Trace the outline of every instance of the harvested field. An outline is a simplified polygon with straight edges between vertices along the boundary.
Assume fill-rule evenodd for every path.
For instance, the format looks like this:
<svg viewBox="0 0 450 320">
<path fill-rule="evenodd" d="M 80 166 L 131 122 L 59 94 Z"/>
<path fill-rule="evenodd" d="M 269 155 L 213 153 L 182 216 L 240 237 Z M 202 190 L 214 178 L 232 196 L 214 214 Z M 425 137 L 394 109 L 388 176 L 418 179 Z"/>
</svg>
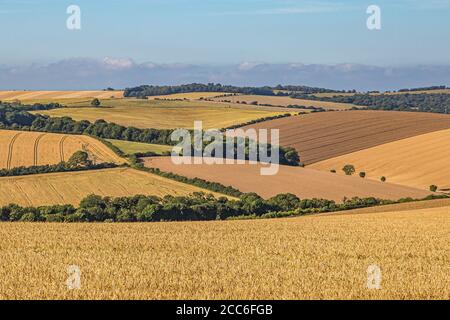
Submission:
<svg viewBox="0 0 450 320">
<path fill-rule="evenodd" d="M 260 129 L 280 129 L 280 145 L 293 147 L 300 153 L 301 161 L 305 164 L 309 164 L 394 141 L 411 137 L 431 132 L 450 128 L 450 115 L 440 114 L 385 111 L 347 111 L 343 112 L 325 112 L 268 121 L 244 127 L 243 129 L 253 128 Z"/>
<path fill-rule="evenodd" d="M 8 101 L 19 100 L 23 102 L 39 100 L 51 100 L 68 99 L 91 98 L 112 98 L 110 97 L 119 98 L 123 98 L 123 91 L 0 91 L 0 101 Z"/>
<path fill-rule="evenodd" d="M 310 167 L 315 169 L 327 171 L 331 169 L 335 169 L 340 173 L 344 174 L 341 170 L 344 165 L 351 164 L 355 166 L 357 172 L 362 171 L 366 172 L 366 177 L 372 179 L 378 179 L 383 175 L 391 182 L 423 189 L 428 189 L 430 185 L 435 185 L 444 190 L 450 189 L 450 168 L 448 165 L 450 157 L 450 129 L 447 129 L 404 139 L 336 157 L 312 164 Z"/>
<path fill-rule="evenodd" d="M 362 197 L 373 197 L 396 200 L 403 197 L 424 198 L 432 192 L 398 185 L 354 177 L 344 176 L 316 170 L 298 167 L 280 166 L 279 171 L 276 175 L 268 176 L 262 176 L 260 172 L 261 164 L 232 164 L 224 165 L 218 164 L 210 165 L 206 164 L 196 165 L 192 164 L 174 165 L 170 157 L 157 157 L 153 158 L 145 158 L 145 166 L 158 168 L 165 172 L 173 172 L 191 178 L 196 177 L 210 181 L 217 182 L 227 186 L 232 186 L 243 192 L 255 192 L 265 198 L 271 197 L 281 193 L 293 193 L 302 199 L 309 198 L 323 198 L 341 202 L 344 197 L 350 198 L 355 196 Z"/>
<path fill-rule="evenodd" d="M 15 203 L 24 206 L 36 206 L 60 204 L 69 204 L 78 205 L 81 199 L 90 194 L 115 197 L 122 196 L 130 196 L 139 194 L 160 196 L 169 195 L 187 195 L 197 191 L 202 191 L 208 193 L 212 193 L 207 190 L 170 180 L 148 173 L 128 168 L 115 168 L 113 169 L 94 170 L 74 172 L 54 173 L 0 178 L 0 205 L 6 205 L 10 203 Z"/>
<path fill-rule="evenodd" d="M 441 208 L 359 215 L 311 216 L 288 219 L 233 221 L 116 224 L 2 223 L 0 229 L 0 299 L 445 299 L 449 298 L 449 270 L 450 208 Z M 80 290 L 68 290 L 66 283 L 69 276 L 68 267 L 72 265 L 79 266 L 81 273 Z M 368 268 L 371 264 L 381 268 L 380 289 L 368 289 Z"/>
<path fill-rule="evenodd" d="M 205 129 L 214 128 L 218 129 L 260 118 L 286 113 L 286 111 L 272 110 L 262 110 L 255 106 L 231 106 L 212 102 L 194 101 L 174 101 L 131 99 L 111 99 L 102 101 L 102 107 L 95 108 L 90 106 L 90 101 L 71 102 L 71 108 L 65 108 L 41 111 L 34 112 L 55 117 L 68 116 L 76 120 L 88 120 L 92 122 L 100 119 L 126 126 L 131 126 L 141 128 L 155 128 L 160 129 L 183 128 L 193 128 L 194 121 L 203 121 L 203 126 Z"/>
<path fill-rule="evenodd" d="M 91 137 L 80 135 L 70 135 L 39 132 L 0 130 L 0 169 L 10 169 L 15 167 L 39 165 L 56 164 L 62 161 L 67 161 L 74 152 L 81 150 L 86 151 L 95 163 L 112 162 L 119 164 L 126 162 L 126 160 L 119 157 L 111 150 L 101 142 Z"/>
<path fill-rule="evenodd" d="M 246 103 L 250 103 L 256 101 L 260 104 L 269 104 L 275 106 L 280 106 L 285 107 L 289 105 L 297 105 L 308 106 L 321 107 L 328 110 L 347 110 L 357 106 L 351 104 L 330 102 L 318 101 L 311 100 L 297 99 L 289 97 L 273 96 L 249 95 L 236 95 L 238 96 L 220 97 L 212 99 L 218 101 L 222 101 L 226 100 L 235 103 L 245 101 Z"/>
<path fill-rule="evenodd" d="M 136 142 L 110 139 L 105 139 L 110 142 L 117 147 L 126 154 L 142 153 L 149 152 L 153 152 L 157 154 L 161 154 L 164 152 L 171 152 L 174 146 L 154 144 Z"/>
</svg>

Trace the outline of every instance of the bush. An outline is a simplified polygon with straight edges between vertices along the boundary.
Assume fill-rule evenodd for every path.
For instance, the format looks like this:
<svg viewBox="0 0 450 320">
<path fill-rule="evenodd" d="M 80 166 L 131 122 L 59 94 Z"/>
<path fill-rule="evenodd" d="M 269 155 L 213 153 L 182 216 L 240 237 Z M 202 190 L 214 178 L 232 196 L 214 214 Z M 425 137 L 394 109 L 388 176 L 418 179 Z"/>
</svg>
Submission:
<svg viewBox="0 0 450 320">
<path fill-rule="evenodd" d="M 335 169 L 331 169 L 330 172 L 332 173 L 336 173 L 336 170 Z"/>
<path fill-rule="evenodd" d="M 381 182 L 385 182 L 386 181 L 386 177 L 384 176 L 383 176 L 380 178 Z"/>
<path fill-rule="evenodd" d="M 351 174 L 355 173 L 355 167 L 352 165 L 348 164 L 346 165 L 345 165 L 342 169 L 346 175 L 353 175 Z"/>
<path fill-rule="evenodd" d="M 360 172 L 359 175 L 361 178 L 365 178 L 366 174 L 365 172 Z"/>
<path fill-rule="evenodd" d="M 100 100 L 96 98 L 95 98 L 91 101 L 91 105 L 95 107 L 99 107 L 101 104 Z"/>
<path fill-rule="evenodd" d="M 436 192 L 438 188 L 436 185 L 430 185 L 429 190 L 433 192 Z"/>
</svg>

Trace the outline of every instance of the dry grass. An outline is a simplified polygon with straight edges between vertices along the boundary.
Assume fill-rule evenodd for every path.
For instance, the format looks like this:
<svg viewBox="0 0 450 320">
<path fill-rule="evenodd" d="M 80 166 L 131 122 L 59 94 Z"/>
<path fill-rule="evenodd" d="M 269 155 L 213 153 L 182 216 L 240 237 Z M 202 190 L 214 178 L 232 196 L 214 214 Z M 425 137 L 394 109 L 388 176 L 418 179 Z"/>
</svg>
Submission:
<svg viewBox="0 0 450 320">
<path fill-rule="evenodd" d="M 68 224 L 2 223 L 0 229 L 0 298 L 5 299 L 276 299 L 449 299 L 449 268 L 450 216 L 448 207 L 407 212 L 294 218 L 290 219 L 241 221 L 131 224 Z M 374 264 L 378 265 L 382 272 L 381 290 L 367 289 L 367 267 Z M 81 270 L 81 289 L 68 290 L 66 285 L 68 265 L 78 265 Z"/>
<path fill-rule="evenodd" d="M 308 106 L 321 107 L 325 109 L 332 110 L 346 110 L 356 106 L 351 104 L 330 102 L 309 100 L 297 99 L 289 97 L 270 96 L 250 95 L 236 95 L 238 96 L 220 97 L 216 98 L 212 100 L 219 101 L 227 100 L 233 103 L 245 101 L 247 103 L 251 102 L 256 101 L 260 104 L 269 104 L 275 106 L 280 106 L 285 107 L 289 105 L 297 105 Z"/>
<path fill-rule="evenodd" d="M 355 177 L 343 176 L 327 172 L 305 168 L 288 166 L 280 166 L 278 174 L 265 176 L 261 175 L 260 170 L 264 165 L 258 164 L 216 164 L 212 165 L 206 164 L 185 164 L 177 165 L 172 162 L 170 157 L 145 158 L 145 166 L 158 168 L 166 172 L 173 172 L 191 178 L 197 177 L 210 181 L 218 182 L 226 186 L 230 185 L 244 192 L 255 192 L 265 198 L 271 197 L 281 193 L 292 193 L 303 199 L 322 198 L 342 202 L 344 197 L 351 198 L 356 196 L 361 197 L 373 197 L 396 200 L 403 197 L 424 198 L 432 192 L 403 186 Z"/>
<path fill-rule="evenodd" d="M 126 126 L 132 126 L 140 128 L 156 128 L 160 129 L 169 128 L 193 128 L 194 121 L 203 121 L 203 127 L 207 129 L 212 128 L 222 128 L 260 118 L 281 114 L 282 112 L 278 110 L 262 110 L 254 106 L 231 106 L 212 102 L 192 101 L 170 101 L 154 100 L 132 99 L 111 99 L 107 100 L 102 100 L 102 107 L 98 108 L 90 107 L 90 101 L 70 101 L 69 108 L 65 108 L 42 111 L 38 111 L 34 113 L 46 114 L 54 117 L 69 116 L 76 120 L 88 120 L 92 122 L 96 120 L 101 119 Z"/>
<path fill-rule="evenodd" d="M 442 189 L 450 189 L 450 168 L 447 163 L 450 158 L 450 130 L 447 129 L 392 142 L 356 152 L 325 160 L 311 165 L 311 168 L 327 171 L 331 169 L 337 169 L 339 174 L 344 174 L 340 169 L 347 164 L 353 164 L 357 171 L 365 171 L 367 178 L 378 180 L 381 176 L 385 176 L 389 181 L 395 183 L 423 189 L 428 189 L 430 185 L 436 185 Z"/>
<path fill-rule="evenodd" d="M 213 193 L 206 190 L 160 177 L 152 174 L 127 168 L 114 168 L 116 169 L 93 170 L 76 172 L 54 173 L 0 178 L 0 205 L 6 205 L 10 203 L 15 203 L 24 206 L 35 206 L 61 204 L 69 204 L 78 205 L 81 199 L 90 194 L 115 197 L 122 196 L 130 196 L 139 194 L 160 196 L 169 195 L 187 195 L 197 191 L 202 191 L 206 193 Z"/>
<path fill-rule="evenodd" d="M 431 132 L 450 128 L 450 116 L 443 114 L 385 111 L 356 111 L 334 112 L 324 112 L 268 121 L 244 127 L 243 129 L 253 128 L 260 129 L 280 129 L 280 145 L 297 148 L 303 163 L 309 164 L 379 145 Z"/>
<path fill-rule="evenodd" d="M 127 161 L 121 158 L 101 142 L 93 138 L 87 136 L 58 134 L 39 132 L 16 131 L 8 130 L 0 130 L 0 169 L 8 169 L 21 166 L 30 166 L 37 165 L 56 164 L 62 161 L 67 161 L 74 152 L 81 150 L 86 151 L 89 155 L 90 159 L 96 163 L 109 162 L 121 164 Z"/>
<path fill-rule="evenodd" d="M 30 101 L 43 100 L 50 100 L 50 101 L 62 99 L 69 99 L 92 98 L 112 98 L 110 97 L 119 98 L 123 98 L 123 91 L 100 91 L 95 91 L 0 91 L 0 101 L 8 101 L 19 100 L 22 102 L 26 103 Z"/>
</svg>

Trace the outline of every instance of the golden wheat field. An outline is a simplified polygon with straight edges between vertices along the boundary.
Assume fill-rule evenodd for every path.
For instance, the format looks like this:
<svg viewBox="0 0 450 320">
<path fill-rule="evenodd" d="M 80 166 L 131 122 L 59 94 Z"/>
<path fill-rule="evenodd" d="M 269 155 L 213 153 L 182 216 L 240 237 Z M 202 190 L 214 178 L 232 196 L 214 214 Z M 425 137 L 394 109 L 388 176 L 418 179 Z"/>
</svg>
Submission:
<svg viewBox="0 0 450 320">
<path fill-rule="evenodd" d="M 15 203 L 24 206 L 36 206 L 62 204 L 72 204 L 77 206 L 82 199 L 90 194 L 115 197 L 124 196 L 130 196 L 139 194 L 160 196 L 169 195 L 186 195 L 198 192 L 212 193 L 217 196 L 221 195 L 196 187 L 157 176 L 149 173 L 128 168 L 116 168 L 112 169 L 94 170 L 72 172 L 54 173 L 7 177 L 0 177 L 0 205 Z"/>
<path fill-rule="evenodd" d="M 62 161 L 67 161 L 74 152 L 81 150 L 87 152 L 91 160 L 96 163 L 110 162 L 121 164 L 127 161 L 118 156 L 110 149 L 101 142 L 93 138 L 82 135 L 71 135 L 40 132 L 15 131 L 11 130 L 0 130 L 0 169 L 10 169 L 15 167 L 52 164 L 56 164 Z"/>
<path fill-rule="evenodd" d="M 102 107 L 90 107 L 90 101 L 75 101 L 71 100 L 70 108 L 63 108 L 48 110 L 37 111 L 32 113 L 46 114 L 55 117 L 69 116 L 76 120 L 88 120 L 92 122 L 100 119 L 126 126 L 131 126 L 141 128 L 155 128 L 159 129 L 182 128 L 193 128 L 194 121 L 203 121 L 203 128 L 207 129 L 214 128 L 218 129 L 260 118 L 286 113 L 286 110 L 271 110 L 270 108 L 262 109 L 255 106 L 239 106 L 219 104 L 214 102 L 194 101 L 175 101 L 132 99 L 114 99 L 102 100 Z M 64 104 L 64 100 L 60 100 L 60 102 Z"/>
<path fill-rule="evenodd" d="M 345 164 L 353 164 L 357 172 L 362 171 L 366 172 L 366 178 L 377 180 L 384 175 L 390 182 L 422 189 L 428 189 L 430 185 L 435 185 L 444 190 L 450 189 L 450 168 L 447 161 L 450 157 L 450 129 L 446 129 L 416 136 L 384 144 L 370 148 L 321 161 L 313 164 L 307 167 L 327 171 L 331 169 L 336 169 L 339 174 L 344 174 L 341 169 Z"/>
<path fill-rule="evenodd" d="M 2 223 L 0 229 L 0 298 L 7 299 L 286 299 L 449 299 L 449 275 L 450 209 L 447 207 L 412 211 L 328 216 L 311 216 L 287 219 L 175 223 L 85 224 Z M 381 268 L 380 289 L 367 289 L 368 269 L 372 264 Z M 81 272 L 79 289 L 68 290 L 69 266 L 77 266 Z"/>
<path fill-rule="evenodd" d="M 123 91 L 81 91 L 31 91 L 25 90 L 23 91 L 0 91 L 0 101 L 9 101 L 20 100 L 21 102 L 25 102 L 39 100 L 50 100 L 69 99 L 92 98 L 123 98 Z"/>
</svg>

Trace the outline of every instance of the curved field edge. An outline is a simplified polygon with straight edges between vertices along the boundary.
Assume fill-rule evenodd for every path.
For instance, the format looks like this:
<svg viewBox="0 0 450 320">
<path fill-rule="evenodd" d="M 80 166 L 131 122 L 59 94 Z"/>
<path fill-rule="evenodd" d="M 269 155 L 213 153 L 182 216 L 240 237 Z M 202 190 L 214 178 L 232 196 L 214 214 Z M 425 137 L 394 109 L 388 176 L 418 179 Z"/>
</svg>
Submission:
<svg viewBox="0 0 450 320">
<path fill-rule="evenodd" d="M 1 223 L 0 234 L 0 277 L 0 298 L 5 299 L 449 299 L 448 267 L 450 234 L 446 231 L 450 225 L 449 207 L 440 208 L 359 215 L 315 216 L 286 219 L 173 223 L 95 224 L 75 224 Z M 368 290 L 367 285 L 367 268 L 372 265 L 378 265 L 383 273 L 380 290 Z M 82 276 L 80 290 L 69 290 L 66 285 L 67 267 L 74 264 L 80 268 Z"/>
</svg>

